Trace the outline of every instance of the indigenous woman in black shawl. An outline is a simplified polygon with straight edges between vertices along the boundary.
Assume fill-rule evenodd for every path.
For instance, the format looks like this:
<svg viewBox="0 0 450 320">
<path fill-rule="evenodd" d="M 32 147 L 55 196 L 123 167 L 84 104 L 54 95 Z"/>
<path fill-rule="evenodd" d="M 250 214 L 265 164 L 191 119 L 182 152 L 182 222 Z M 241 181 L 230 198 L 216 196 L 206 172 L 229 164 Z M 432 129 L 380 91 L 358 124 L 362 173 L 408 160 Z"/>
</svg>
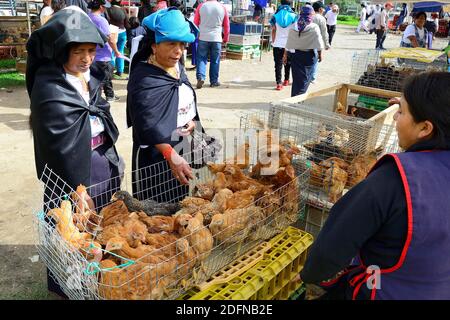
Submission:
<svg viewBox="0 0 450 320">
<path fill-rule="evenodd" d="M 187 141 L 183 137 L 189 136 L 195 128 L 195 121 L 199 119 L 196 103 L 196 95 L 185 73 L 184 68 L 179 62 L 184 50 L 185 43 L 194 42 L 196 29 L 186 21 L 181 12 L 172 7 L 157 12 L 145 18 L 142 23 L 148 30 L 147 36 L 141 42 L 141 48 L 133 58 L 130 77 L 128 85 L 127 109 L 128 125 L 133 127 L 133 193 L 139 200 L 151 198 L 159 202 L 176 202 L 186 195 L 188 190 L 187 185 L 189 179 L 193 178 L 190 165 L 172 148 L 180 145 L 180 141 Z M 190 150 L 184 148 L 184 154 Z M 162 164 L 153 165 L 165 160 Z"/>
<path fill-rule="evenodd" d="M 104 46 L 105 40 L 86 14 L 75 7 L 69 7 L 54 15 L 44 26 L 33 33 L 27 45 L 29 57 L 27 67 L 27 88 L 31 102 L 31 122 L 34 140 L 35 159 L 38 178 L 42 176 L 46 165 L 74 190 L 80 184 L 91 186 L 118 176 L 119 158 L 114 145 L 118 137 L 118 130 L 110 113 L 110 106 L 101 96 L 100 85 L 105 75 L 102 70 L 95 67 L 92 63 L 95 56 L 96 45 Z M 109 189 L 118 187 L 106 182 L 90 190 L 91 196 L 98 207 L 109 201 L 111 194 L 105 194 Z M 52 200 L 51 195 L 46 193 L 48 197 Z"/>
<path fill-rule="evenodd" d="M 119 175 L 119 157 L 114 145 L 118 137 L 118 130 L 109 111 L 110 106 L 101 96 L 100 85 L 105 75 L 102 70 L 95 67 L 92 63 L 94 59 L 97 45 L 103 46 L 106 40 L 86 14 L 76 7 L 68 7 L 56 13 L 43 27 L 32 34 L 27 45 L 28 54 L 27 75 L 27 88 L 31 103 L 31 124 L 34 140 L 35 162 L 38 176 L 46 185 L 44 201 L 50 207 L 59 205 L 59 196 L 70 191 L 61 181 L 54 181 L 42 176 L 46 165 L 66 183 L 73 190 L 80 184 L 87 186 L 99 184 L 88 191 L 98 209 L 109 201 L 113 192 L 119 188 L 118 179 L 100 183 Z M 49 290 L 62 294 L 57 284 L 49 277 Z"/>
</svg>

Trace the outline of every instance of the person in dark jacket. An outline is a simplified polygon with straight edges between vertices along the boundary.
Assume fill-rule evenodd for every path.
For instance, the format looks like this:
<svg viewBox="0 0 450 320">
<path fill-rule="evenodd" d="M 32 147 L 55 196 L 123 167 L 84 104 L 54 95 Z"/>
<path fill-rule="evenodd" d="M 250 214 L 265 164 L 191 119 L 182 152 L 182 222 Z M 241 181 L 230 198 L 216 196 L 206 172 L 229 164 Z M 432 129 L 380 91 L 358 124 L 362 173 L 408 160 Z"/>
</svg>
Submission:
<svg viewBox="0 0 450 320">
<path fill-rule="evenodd" d="M 32 33 L 27 44 L 28 59 L 26 76 L 27 88 L 31 104 L 31 114 L 30 119 L 34 142 L 34 150 L 37 175 L 44 183 L 44 211 L 59 205 L 62 196 L 76 189 L 78 185 L 93 186 L 88 191 L 98 211 L 109 201 L 112 195 L 120 186 L 120 178 L 114 179 L 120 175 L 119 165 L 120 159 L 115 147 L 119 132 L 112 118 L 108 102 L 101 97 L 100 86 L 105 75 L 101 69 L 92 64 L 95 56 L 97 44 L 103 46 L 106 39 L 81 9 L 73 10 L 69 7 L 56 13 L 44 26 Z M 48 281 L 49 290 L 65 295 L 49 274 Z M 79 28 L 75 29 L 66 23 L 78 13 Z M 49 175 L 50 170 L 61 179 Z"/>
<path fill-rule="evenodd" d="M 138 14 L 138 18 L 140 22 L 142 22 L 144 18 L 148 16 L 153 13 L 153 7 L 150 3 L 150 0 L 141 0 L 141 6 L 139 7 Z"/>
<path fill-rule="evenodd" d="M 128 16 L 125 10 L 121 5 L 121 0 L 111 0 L 111 7 L 107 9 L 110 24 L 115 26 L 119 29 L 118 33 L 117 44 L 117 48 L 122 57 L 124 55 L 124 51 L 127 41 L 127 34 L 126 30 L 130 29 L 129 21 L 128 20 Z M 121 57 L 116 57 L 113 51 L 113 56 L 111 61 L 116 70 L 116 74 L 120 79 L 124 71 L 124 59 Z"/>
<path fill-rule="evenodd" d="M 450 74 L 442 72 L 416 74 L 406 81 L 401 99 L 396 98 L 390 103 L 399 103 L 400 107 L 395 116 L 399 145 L 406 152 L 387 155 L 380 159 L 366 178 L 342 197 L 331 209 L 329 217 L 314 243 L 299 278 L 308 284 L 319 284 L 329 291 L 322 298 L 335 299 L 430 299 L 445 300 L 450 299 L 450 260 L 447 253 L 450 249 L 450 210 L 448 182 L 450 175 Z"/>
<path fill-rule="evenodd" d="M 185 43 L 192 43 L 195 39 L 195 27 L 186 21 L 181 12 L 175 8 L 171 8 L 158 11 L 144 19 L 142 23 L 148 30 L 146 37 L 141 40 L 142 47 L 134 56 L 132 61 L 130 79 L 128 85 L 127 111 L 128 125 L 133 127 L 133 194 L 139 199 L 151 198 L 159 202 L 171 202 L 179 200 L 187 194 L 187 189 L 188 180 L 192 178 L 192 171 L 190 165 L 174 149 L 180 142 L 184 136 L 189 136 L 194 129 L 198 114 L 195 92 L 186 75 L 184 68 L 179 62 L 184 50 Z M 164 163 L 168 166 L 151 166 L 157 163 Z"/>
</svg>

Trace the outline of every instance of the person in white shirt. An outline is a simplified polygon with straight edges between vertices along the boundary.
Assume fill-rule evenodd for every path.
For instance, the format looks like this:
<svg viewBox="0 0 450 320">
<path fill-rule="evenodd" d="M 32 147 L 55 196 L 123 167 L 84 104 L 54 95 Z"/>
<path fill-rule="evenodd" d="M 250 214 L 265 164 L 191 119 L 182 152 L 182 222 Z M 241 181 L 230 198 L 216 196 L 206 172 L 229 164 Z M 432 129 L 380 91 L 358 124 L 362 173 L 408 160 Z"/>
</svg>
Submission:
<svg viewBox="0 0 450 320">
<path fill-rule="evenodd" d="M 377 39 L 376 42 L 376 49 L 382 50 L 386 50 L 385 49 L 383 45 L 386 38 L 387 31 L 388 11 L 394 6 L 390 3 L 386 3 L 383 9 L 383 6 L 380 11 L 376 13 L 374 18 L 375 20 L 375 26 Z"/>
<path fill-rule="evenodd" d="M 418 47 L 427 48 L 427 43 L 428 33 L 424 26 L 426 22 L 426 12 L 418 12 L 414 18 L 414 24 L 410 25 L 405 29 L 400 46 L 403 47 Z"/>
<path fill-rule="evenodd" d="M 195 13 L 194 22 L 198 27 L 200 31 L 197 52 L 197 70 L 196 74 L 197 80 L 197 89 L 201 89 L 205 81 L 206 75 L 206 67 L 209 56 L 210 64 L 209 73 L 210 83 L 210 87 L 216 87 L 220 86 L 219 78 L 220 64 L 220 58 L 222 43 L 226 44 L 228 42 L 230 29 L 229 18 L 227 10 L 224 5 L 215 0 L 207 0 L 198 6 Z"/>
<path fill-rule="evenodd" d="M 54 12 L 52 8 L 51 7 L 51 0 L 44 0 L 44 5 L 41 10 L 39 15 L 41 24 L 41 26 L 43 25 L 49 20 L 53 13 Z"/>
<path fill-rule="evenodd" d="M 359 33 L 361 28 L 366 32 L 368 32 L 368 29 L 366 24 L 367 22 L 367 11 L 366 6 L 365 4 L 361 4 L 361 6 L 360 21 L 358 26 L 356 30 L 356 33 Z"/>
<path fill-rule="evenodd" d="M 317 24 L 319 27 L 323 42 L 324 42 L 325 50 L 327 50 L 330 48 L 329 39 L 327 28 L 326 20 L 323 15 L 325 8 L 324 4 L 320 1 L 317 1 L 312 5 L 315 12 L 314 16 L 313 17 L 313 23 Z M 314 83 L 317 77 L 318 67 L 318 61 L 316 61 L 314 65 L 311 77 L 311 83 Z"/>
<path fill-rule="evenodd" d="M 337 17 L 339 13 L 339 8 L 337 5 L 333 5 L 331 10 L 326 13 L 325 17 L 327 21 L 327 29 L 329 37 L 329 43 L 331 47 L 332 42 L 336 29 L 337 21 Z"/>
<path fill-rule="evenodd" d="M 282 79 L 283 57 L 288 36 L 289 30 L 293 29 L 298 17 L 291 8 L 291 0 L 282 0 L 281 5 L 270 21 L 272 28 L 272 43 L 275 68 L 276 86 L 276 90 L 282 90 L 283 86 L 289 86 L 290 70 L 291 69 L 290 62 L 290 54 L 288 53 L 286 62 L 284 65 L 284 83 Z"/>
</svg>

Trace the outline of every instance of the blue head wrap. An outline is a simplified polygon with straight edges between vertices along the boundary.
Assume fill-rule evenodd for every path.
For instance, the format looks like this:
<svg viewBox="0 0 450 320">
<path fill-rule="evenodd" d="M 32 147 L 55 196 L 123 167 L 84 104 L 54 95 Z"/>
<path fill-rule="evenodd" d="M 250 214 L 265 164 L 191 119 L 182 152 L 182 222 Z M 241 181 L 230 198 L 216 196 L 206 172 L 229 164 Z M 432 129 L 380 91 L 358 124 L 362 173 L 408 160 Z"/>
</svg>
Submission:
<svg viewBox="0 0 450 320">
<path fill-rule="evenodd" d="M 156 43 L 167 42 L 171 41 L 176 42 L 180 42 L 191 43 L 195 41 L 198 31 L 197 27 L 185 19 L 182 13 L 174 7 L 160 10 L 148 16 L 142 21 L 142 25 L 155 32 Z"/>
<path fill-rule="evenodd" d="M 302 6 L 298 21 L 298 28 L 300 34 L 305 28 L 308 25 L 312 22 L 314 9 L 310 6 L 308 5 Z"/>
</svg>

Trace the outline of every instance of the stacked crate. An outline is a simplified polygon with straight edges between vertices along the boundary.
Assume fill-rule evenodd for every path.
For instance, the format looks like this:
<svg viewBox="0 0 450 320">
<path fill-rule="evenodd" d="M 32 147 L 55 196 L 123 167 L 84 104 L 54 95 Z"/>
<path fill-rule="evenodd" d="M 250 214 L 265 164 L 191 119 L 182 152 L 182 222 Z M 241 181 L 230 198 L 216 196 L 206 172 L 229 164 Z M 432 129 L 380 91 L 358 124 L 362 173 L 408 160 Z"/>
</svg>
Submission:
<svg viewBox="0 0 450 320">
<path fill-rule="evenodd" d="M 244 23 L 230 23 L 230 37 L 229 41 L 227 45 L 227 58 L 235 60 L 243 60 L 259 58 L 261 54 L 260 46 L 262 29 L 262 25 L 252 22 L 248 22 Z"/>
<path fill-rule="evenodd" d="M 224 268 L 200 286 L 191 289 L 176 300 L 294 300 L 299 299 L 305 290 L 304 283 L 292 281 L 302 270 L 307 257 L 308 251 L 313 242 L 312 235 L 294 227 L 290 226 L 283 232 L 244 255 L 238 260 Z"/>
<path fill-rule="evenodd" d="M 436 36 L 440 37 L 444 37 L 444 38 L 448 36 L 449 32 L 449 23 L 448 21 L 444 19 L 440 19 L 439 22 L 438 29 L 436 35 Z"/>
</svg>

